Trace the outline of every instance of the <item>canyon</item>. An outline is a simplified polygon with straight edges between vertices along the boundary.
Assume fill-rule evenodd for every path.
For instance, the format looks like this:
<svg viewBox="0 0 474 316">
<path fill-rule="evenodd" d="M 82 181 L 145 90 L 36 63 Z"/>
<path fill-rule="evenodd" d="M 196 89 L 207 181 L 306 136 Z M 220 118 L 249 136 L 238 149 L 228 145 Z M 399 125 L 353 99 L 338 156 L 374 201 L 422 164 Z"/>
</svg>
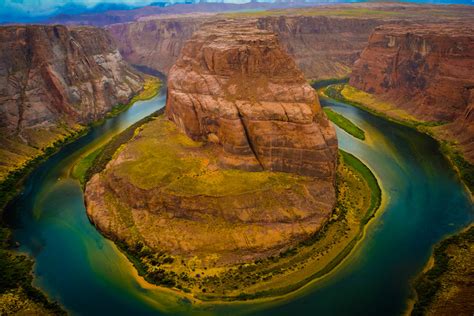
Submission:
<svg viewBox="0 0 474 316">
<path fill-rule="evenodd" d="M 383 101 L 389 102 L 420 121 L 446 123 L 432 130 L 438 138 L 454 141 L 469 162 L 474 163 L 474 115 L 473 111 L 474 79 L 474 28 L 464 23 L 453 23 L 432 24 L 385 25 L 377 28 L 370 37 L 369 43 L 354 66 L 349 83 L 353 86 L 376 96 Z"/>
<path fill-rule="evenodd" d="M 143 76 L 128 65 L 123 59 L 116 47 L 112 38 L 106 31 L 92 27 L 42 26 L 10 26 L 0 27 L 0 128 L 2 135 L 0 142 L 2 146 L 0 158 L 0 177 L 4 177 L 11 171 L 27 162 L 31 158 L 42 153 L 43 149 L 79 131 L 87 124 L 102 118 L 116 105 L 128 103 L 131 98 L 143 88 L 144 82 Z"/>
</svg>

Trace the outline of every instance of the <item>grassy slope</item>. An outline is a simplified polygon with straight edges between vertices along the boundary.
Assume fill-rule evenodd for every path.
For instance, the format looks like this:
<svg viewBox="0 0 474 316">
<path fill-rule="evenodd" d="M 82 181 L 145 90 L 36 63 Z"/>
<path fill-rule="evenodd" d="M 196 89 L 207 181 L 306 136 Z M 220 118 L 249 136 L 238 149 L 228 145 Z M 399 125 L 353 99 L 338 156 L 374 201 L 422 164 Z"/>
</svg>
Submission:
<svg viewBox="0 0 474 316">
<path fill-rule="evenodd" d="M 380 204 L 381 192 L 376 179 L 367 167 L 356 158 L 348 153 L 341 152 L 341 162 L 338 172 L 338 205 L 330 222 L 318 233 L 297 247 L 289 249 L 278 256 L 228 269 L 203 268 L 195 266 L 190 261 L 184 267 L 181 259 L 159 252 L 155 252 L 142 243 L 131 246 L 121 242 L 116 242 L 145 278 L 150 282 L 179 289 L 185 292 L 192 292 L 201 300 L 238 300 L 286 294 L 302 286 L 313 279 L 330 271 L 347 255 L 362 235 L 363 227 L 373 215 Z M 135 126 L 118 136 L 110 143 L 104 147 L 103 154 L 98 155 L 89 176 L 104 169 L 108 161 L 125 147 L 121 146 L 140 130 L 140 138 L 126 146 L 134 146 L 133 152 L 142 152 L 133 162 L 121 164 L 120 169 L 113 171 L 127 177 L 138 187 L 147 188 L 168 183 L 167 190 L 171 190 L 175 194 L 202 194 L 215 195 L 236 194 L 265 187 L 292 186 L 299 177 L 283 173 L 259 172 L 247 172 L 239 170 L 210 170 L 206 168 L 213 158 L 204 159 L 199 155 L 192 154 L 193 149 L 201 148 L 202 144 L 194 142 L 182 134 L 175 134 L 173 124 L 164 120 L 160 124 L 153 123 L 153 128 L 143 129 Z M 185 154 L 185 160 L 180 154 L 184 148 L 192 151 Z M 116 216 L 129 217 L 125 213 Z M 159 164 L 160 168 L 153 167 Z"/>
<path fill-rule="evenodd" d="M 18 168 L 5 170 L 3 180 L 0 184 L 0 277 L 0 314 L 22 313 L 31 312 L 41 315 L 53 314 L 57 315 L 65 313 L 58 304 L 49 302 L 47 298 L 42 292 L 31 285 L 33 278 L 31 273 L 34 261 L 26 256 L 18 254 L 11 250 L 12 246 L 10 240 L 10 230 L 2 220 L 3 211 L 7 204 L 11 200 L 20 192 L 25 178 L 36 166 L 56 152 L 62 147 L 87 133 L 88 127 L 77 126 L 72 129 L 60 127 L 57 134 L 52 135 L 43 131 L 33 133 L 30 140 L 42 148 L 41 150 L 29 151 L 22 149 L 20 144 L 8 144 L 15 151 L 19 150 L 26 156 L 21 158 L 21 163 Z M 119 110 L 112 111 L 115 115 L 127 109 L 136 101 L 150 99 L 158 93 L 160 85 L 160 81 L 152 77 L 147 77 L 143 91 L 133 98 L 126 107 L 118 105 Z M 0 159 L 5 158 L 11 159 L 4 150 L 0 152 Z M 82 173 L 86 166 L 81 166 L 78 174 Z M 2 145 L 9 140 L 1 139 Z"/>
<path fill-rule="evenodd" d="M 449 160 L 472 195 L 474 192 L 474 165 L 469 163 L 455 147 L 455 144 L 437 138 L 433 128 L 445 124 L 442 122 L 434 122 L 420 121 L 405 111 L 400 109 L 389 103 L 380 101 L 374 96 L 350 86 L 342 84 L 331 85 L 322 90 L 323 95 L 346 103 L 357 107 L 394 122 L 400 124 L 414 128 L 422 132 L 427 134 L 437 140 L 440 144 L 440 148 L 442 152 Z"/>
<path fill-rule="evenodd" d="M 412 315 L 424 315 L 428 314 L 437 315 L 472 315 L 474 308 L 474 301 L 472 300 L 474 293 L 474 289 L 472 285 L 474 281 L 474 226 L 470 226 L 467 230 L 441 241 L 435 248 L 433 254 L 434 264 L 430 269 L 422 273 L 414 282 L 414 288 L 417 294 L 417 300 L 412 311 Z"/>
<path fill-rule="evenodd" d="M 340 114 L 336 112 L 329 108 L 324 108 L 324 111 L 328 117 L 332 122 L 351 135 L 359 139 L 364 140 L 365 140 L 365 134 L 363 130 L 361 129 L 351 121 Z"/>
</svg>

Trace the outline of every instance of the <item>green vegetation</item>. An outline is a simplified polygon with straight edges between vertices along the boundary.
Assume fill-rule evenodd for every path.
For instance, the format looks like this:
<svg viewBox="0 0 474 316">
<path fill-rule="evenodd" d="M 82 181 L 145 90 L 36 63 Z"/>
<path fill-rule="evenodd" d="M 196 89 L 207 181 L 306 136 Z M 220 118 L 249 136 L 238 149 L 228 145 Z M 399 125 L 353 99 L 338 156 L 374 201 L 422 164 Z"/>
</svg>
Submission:
<svg viewBox="0 0 474 316">
<path fill-rule="evenodd" d="M 310 85 L 315 89 L 319 89 L 333 84 L 341 84 L 348 83 L 349 81 L 349 77 L 344 77 L 342 78 L 333 78 L 318 80 L 314 80 L 310 81 Z"/>
<path fill-rule="evenodd" d="M 134 135 L 136 129 L 145 123 L 164 113 L 164 108 L 163 108 L 142 119 L 135 123 L 119 134 L 115 136 L 104 146 L 93 152 L 78 163 L 78 170 L 76 173 L 77 178 L 80 179 L 83 185 L 89 181 L 95 173 L 102 171 L 118 149 L 123 144 L 130 140 Z"/>
<path fill-rule="evenodd" d="M 116 106 L 107 114 L 106 118 L 114 117 L 128 109 L 137 101 L 143 101 L 148 100 L 156 96 L 159 91 L 161 86 L 161 82 L 158 78 L 150 76 L 146 76 L 144 86 L 142 90 L 136 95 L 126 104 L 120 104 Z"/>
<path fill-rule="evenodd" d="M 32 301 L 38 305 L 39 313 L 46 311 L 56 315 L 61 315 L 66 314 L 57 303 L 51 303 L 42 292 L 32 286 L 33 275 L 31 273 L 33 265 L 33 261 L 26 256 L 17 254 L 10 250 L 10 230 L 1 226 L 0 231 L 0 289 L 0 303 L 7 305 L 8 303 L 8 299 L 3 299 L 10 293 L 14 293 L 20 291 L 25 294 L 28 300 Z M 18 312 L 9 310 L 1 312 L 6 314 Z"/>
<path fill-rule="evenodd" d="M 152 249 L 138 232 L 133 221 L 129 221 L 130 211 L 117 200 L 108 200 L 107 204 L 114 203 L 113 222 L 124 223 L 131 237 L 116 243 L 147 281 L 166 287 L 172 287 L 193 295 L 202 300 L 242 300 L 283 295 L 300 288 L 312 280 L 329 272 L 347 256 L 363 235 L 363 228 L 375 213 L 381 202 L 381 191 L 375 177 L 367 167 L 354 156 L 341 151 L 337 180 L 337 205 L 332 215 L 321 230 L 303 242 L 270 257 L 245 264 L 222 267 L 206 264 L 204 258 L 186 258 L 168 254 L 159 249 Z M 155 115 L 149 119 L 149 124 L 138 123 L 112 140 L 96 158 L 92 168 L 85 173 L 90 177 L 94 173 L 102 171 L 110 160 L 120 154 L 125 159 L 113 167 L 113 175 L 125 178 L 136 187 L 143 189 L 159 187 L 176 195 L 200 195 L 221 196 L 255 192 L 269 188 L 298 190 L 300 181 L 306 181 L 304 177 L 286 173 L 266 172 L 250 172 L 217 168 L 212 148 L 191 140 L 177 130 L 174 124 Z M 134 157 L 129 162 L 126 157 Z M 122 145 L 133 137 L 132 141 Z"/>
<path fill-rule="evenodd" d="M 351 121 L 340 114 L 336 112 L 329 108 L 324 108 L 324 111 L 328 117 L 332 122 L 351 135 L 359 139 L 364 140 L 365 140 L 365 134 L 363 130 L 361 129 Z"/>
<path fill-rule="evenodd" d="M 38 309 L 37 314 L 45 314 L 49 313 L 57 315 L 66 314 L 57 303 L 51 303 L 42 292 L 32 286 L 31 283 L 33 279 L 31 272 L 34 262 L 26 256 L 17 254 L 10 250 L 10 230 L 5 223 L 1 219 L 0 232 L 1 241 L 0 248 L 0 302 L 9 308 L 20 308 L 21 306 L 30 308 Z M 89 127 L 80 126 L 75 130 L 71 131 L 66 135 L 56 140 L 49 145 L 41 149 L 39 154 L 28 160 L 16 169 L 9 172 L 0 184 L 0 218 L 3 218 L 3 211 L 6 206 L 20 191 L 27 176 L 40 164 L 47 159 L 65 145 L 79 138 L 84 135 L 89 131 Z M 127 108 L 137 101 L 151 98 L 157 94 L 160 83 L 157 79 L 149 77 L 146 82 L 144 90 L 139 94 L 133 98 Z M 88 157 L 75 171 L 77 176 L 82 179 L 86 178 L 85 170 L 93 159 L 93 156 Z M 0 309 L 1 313 L 13 313 L 22 311 L 6 310 Z M 116 116 L 119 112 L 114 112 Z M 94 152 L 93 155 L 99 155 Z"/>
<path fill-rule="evenodd" d="M 411 115 L 402 110 L 395 107 L 391 104 L 377 100 L 374 96 L 347 85 L 343 84 L 334 84 L 325 88 L 320 91 L 320 95 L 340 101 L 362 109 L 373 114 L 393 122 L 416 129 L 421 132 L 426 134 L 438 141 L 441 150 L 451 163 L 453 167 L 472 195 L 474 192 L 474 166 L 464 159 L 463 155 L 459 151 L 455 149 L 456 144 L 440 140 L 436 135 L 434 128 L 446 123 L 444 122 L 434 122 L 420 121 Z"/>
<path fill-rule="evenodd" d="M 474 226 L 470 226 L 467 230 L 443 240 L 435 248 L 432 256 L 434 260 L 433 266 L 429 270 L 424 272 L 415 280 L 413 285 L 417 295 L 417 300 L 412 311 L 412 315 L 424 315 L 428 314 L 451 315 L 470 314 L 474 307 L 470 286 L 472 286 L 474 266 Z M 449 293 L 456 293 L 454 296 Z"/>
</svg>

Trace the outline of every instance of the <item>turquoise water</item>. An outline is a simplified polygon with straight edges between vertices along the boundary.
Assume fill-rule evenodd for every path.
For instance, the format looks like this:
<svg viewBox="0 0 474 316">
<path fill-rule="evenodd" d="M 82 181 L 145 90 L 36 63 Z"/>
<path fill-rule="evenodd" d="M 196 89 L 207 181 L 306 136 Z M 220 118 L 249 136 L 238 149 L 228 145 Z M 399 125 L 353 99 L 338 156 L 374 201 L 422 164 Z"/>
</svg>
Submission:
<svg viewBox="0 0 474 316">
<path fill-rule="evenodd" d="M 47 293 L 52 299 L 57 300 L 70 312 L 77 315 L 156 315 L 164 313 L 187 314 L 194 312 L 225 314 L 292 315 L 315 313 L 319 315 L 397 315 L 403 312 L 410 294 L 409 281 L 420 271 L 427 260 L 433 245 L 445 236 L 462 228 L 474 220 L 473 207 L 460 183 L 432 139 L 408 128 L 383 120 L 363 111 L 338 102 L 322 101 L 324 106 L 328 106 L 350 119 L 366 131 L 366 141 L 360 141 L 337 129 L 340 147 L 354 154 L 370 167 L 377 176 L 384 191 L 384 206 L 368 227 L 365 238 L 341 265 L 329 275 L 308 286 L 290 298 L 270 303 L 249 303 L 219 306 L 193 306 L 190 302 L 151 286 L 144 285 L 126 259 L 111 242 L 102 237 L 89 222 L 86 215 L 79 183 L 70 177 L 70 170 L 76 160 L 131 124 L 164 106 L 165 96 L 161 94 L 151 100 L 137 103 L 127 111 L 95 128 L 86 136 L 67 146 L 43 164 L 29 177 L 23 194 L 8 210 L 10 221 L 15 225 L 14 238 L 21 243 L 21 250 L 32 255 L 35 260 L 35 284 Z"/>
</svg>

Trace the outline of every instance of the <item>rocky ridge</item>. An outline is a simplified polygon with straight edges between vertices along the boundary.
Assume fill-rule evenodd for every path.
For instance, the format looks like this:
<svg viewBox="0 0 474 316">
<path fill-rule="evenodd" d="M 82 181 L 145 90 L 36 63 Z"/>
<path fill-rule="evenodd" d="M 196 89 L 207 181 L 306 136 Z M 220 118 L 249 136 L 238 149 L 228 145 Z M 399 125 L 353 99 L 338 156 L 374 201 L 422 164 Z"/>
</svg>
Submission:
<svg viewBox="0 0 474 316">
<path fill-rule="evenodd" d="M 1 141 L 3 148 L 0 158 L 2 172 L 22 163 L 46 146 L 63 137 L 76 129 L 78 124 L 85 124 L 101 118 L 115 105 L 127 103 L 131 97 L 143 88 L 143 78 L 125 62 L 117 49 L 113 40 L 106 31 L 91 27 L 76 27 L 29 25 L 27 26 L 10 26 L 0 27 L 0 126 L 2 133 Z"/>
<path fill-rule="evenodd" d="M 392 102 L 420 120 L 450 123 L 438 129 L 437 134 L 448 139 L 455 139 L 460 143 L 466 157 L 472 163 L 474 159 L 474 142 L 472 105 L 474 84 L 474 29 L 466 23 L 430 24 L 387 25 L 378 27 L 371 36 L 368 45 L 355 65 L 350 80 L 350 84 L 360 89 L 378 96 L 384 100 Z"/>
</svg>

